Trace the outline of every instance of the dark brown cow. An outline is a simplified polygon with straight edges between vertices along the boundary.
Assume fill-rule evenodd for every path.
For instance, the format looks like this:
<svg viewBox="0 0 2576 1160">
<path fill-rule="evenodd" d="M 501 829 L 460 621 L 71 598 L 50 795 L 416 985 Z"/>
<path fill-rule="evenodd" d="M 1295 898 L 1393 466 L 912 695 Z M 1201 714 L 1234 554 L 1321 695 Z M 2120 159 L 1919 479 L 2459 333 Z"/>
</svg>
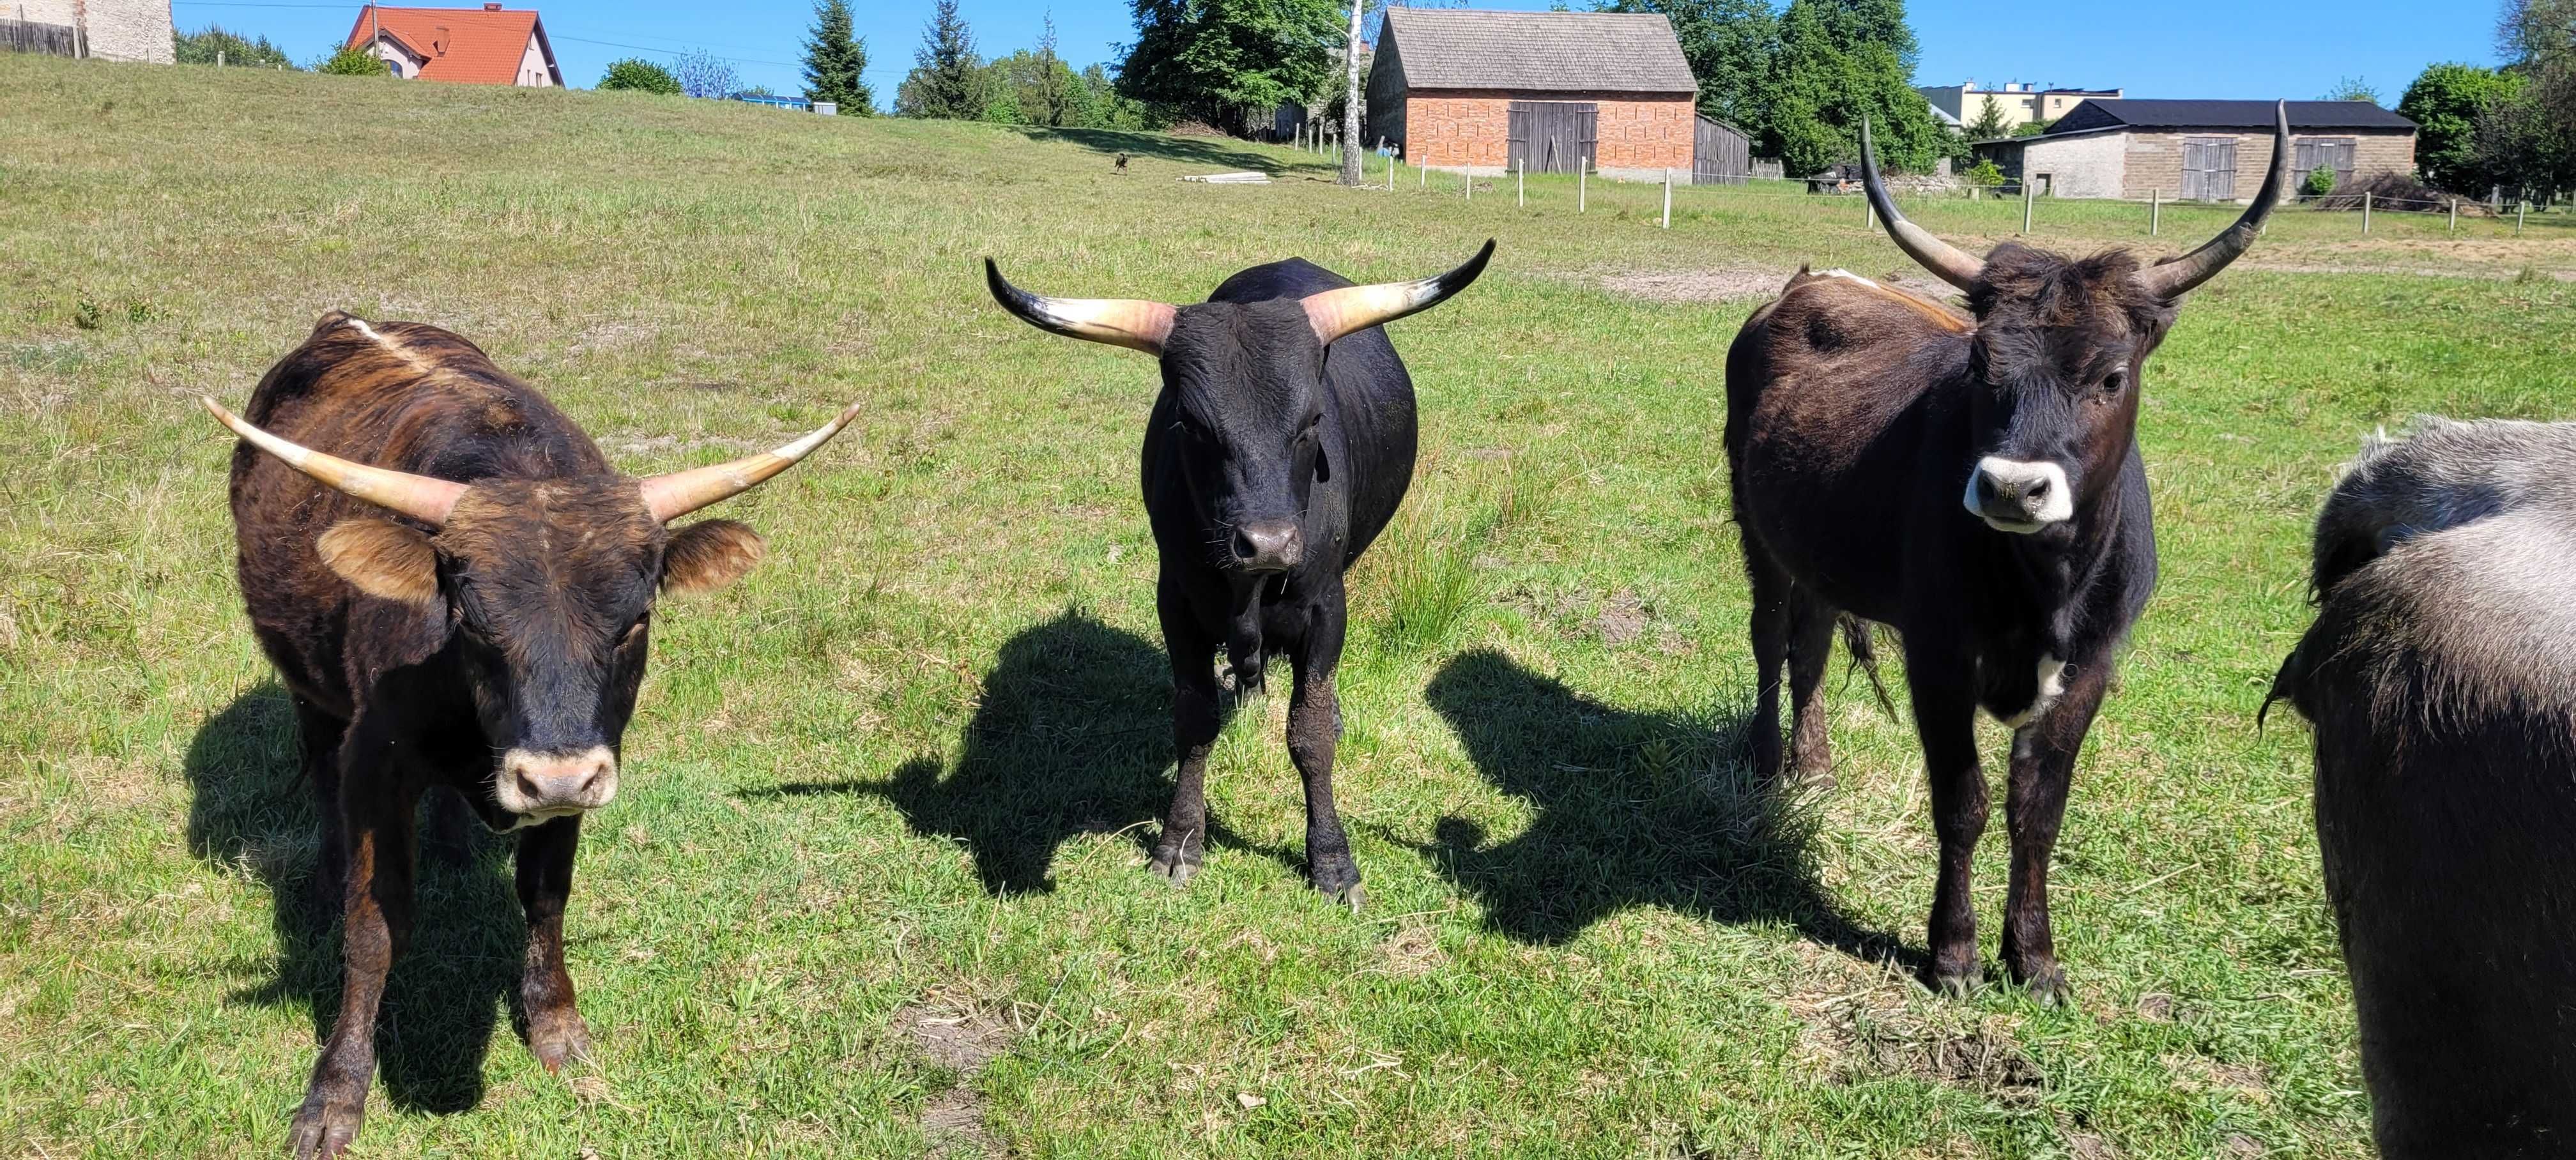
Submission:
<svg viewBox="0 0 2576 1160">
<path fill-rule="evenodd" d="M 2312 578 L 2319 616 L 2281 671 L 2272 696 L 2288 699 L 2314 727 L 2315 819 L 2323 868 L 2358 1011 L 2362 1063 L 2380 1152 L 2390 1158 L 2576 1156 L 2576 856 L 2576 515 L 2576 424 L 2427 420 L 2405 439 L 2370 441 L 2317 520 Z"/>
<path fill-rule="evenodd" d="M 1975 747 L 1972 716 L 1980 706 L 2014 729 L 2007 806 L 2013 849 L 2002 955 L 2013 978 L 2047 1001 L 2065 997 L 2065 977 L 2053 954 L 2045 885 L 2074 761 L 2110 679 L 2114 651 L 2152 591 L 2156 568 L 2146 477 L 2134 440 L 2144 362 L 2173 324 L 2179 299 L 2249 248 L 2283 185 L 2289 141 L 2283 108 L 2269 175 L 2252 207 L 2221 237 L 2170 263 L 2144 268 L 2118 250 L 2078 260 L 2007 242 L 1980 261 L 1907 222 L 1883 190 L 1864 125 L 1862 161 L 1866 191 L 1901 250 L 1965 293 L 1972 316 L 1842 271 L 1794 277 L 1780 298 L 1749 317 L 1729 352 L 1727 441 L 1733 501 L 1754 599 L 1751 634 L 1759 684 L 1753 734 L 1757 766 L 1778 771 L 1780 670 L 1786 665 L 1796 720 L 1789 758 L 1800 776 L 1823 779 L 1831 768 L 1820 686 L 1838 617 L 1849 615 L 1899 630 L 1941 852 L 1929 937 L 1933 982 L 1956 991 L 1981 977 L 1969 868 L 1988 816 L 1987 786 Z"/>
<path fill-rule="evenodd" d="M 427 324 L 367 322 L 333 311 L 262 379 L 241 420 L 208 399 L 214 415 L 241 436 L 230 471 L 242 587 L 256 634 L 293 697 L 323 827 L 321 881 L 344 908 L 342 1006 L 292 1130 L 298 1156 L 336 1155 L 356 1136 L 375 1063 L 374 1026 L 386 975 L 411 933 L 415 801 L 433 786 L 453 787 L 495 830 L 518 830 L 517 885 L 529 936 L 522 987 L 531 1049 L 550 1070 L 589 1050 L 563 959 L 562 924 L 582 815 L 615 795 L 621 740 L 646 665 L 648 622 L 657 591 L 698 592 L 729 584 L 759 560 L 764 543 L 748 526 L 716 519 L 670 530 L 669 520 L 747 489 L 790 466 L 850 422 L 857 406 L 777 452 L 639 481 L 616 473 L 590 438 L 532 387 L 503 372 L 467 340 Z"/>
</svg>

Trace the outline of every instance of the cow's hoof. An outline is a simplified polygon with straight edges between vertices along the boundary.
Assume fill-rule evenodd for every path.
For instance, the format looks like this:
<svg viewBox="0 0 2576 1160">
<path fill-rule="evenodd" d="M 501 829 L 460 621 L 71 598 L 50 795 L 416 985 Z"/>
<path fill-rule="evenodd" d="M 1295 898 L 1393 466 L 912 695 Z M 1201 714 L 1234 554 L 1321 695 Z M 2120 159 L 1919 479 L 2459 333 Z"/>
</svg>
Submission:
<svg viewBox="0 0 2576 1160">
<path fill-rule="evenodd" d="M 1149 863 L 1149 870 L 1154 874 L 1167 880 L 1174 887 L 1182 887 L 1199 870 L 1203 859 L 1202 852 L 1177 844 L 1165 844 L 1157 847 Z"/>
<path fill-rule="evenodd" d="M 589 1060 L 592 1048 L 584 1020 L 568 1005 L 556 1011 L 530 1014 L 529 1043 L 531 1051 L 549 1073 L 559 1072 L 567 1062 Z"/>
<path fill-rule="evenodd" d="M 1310 872 L 1310 881 L 1314 888 L 1333 902 L 1357 911 L 1365 905 L 1366 895 L 1355 866 L 1345 859 L 1335 863 L 1328 863 L 1314 867 Z"/>
<path fill-rule="evenodd" d="M 363 1095 L 357 1100 L 332 1099 L 317 1090 L 312 1092 L 294 1119 L 291 1131 L 294 1155 L 299 1160 L 330 1160 L 339 1156 L 354 1142 L 363 1118 Z"/>
<path fill-rule="evenodd" d="M 2071 1004 L 2073 997 L 2072 989 L 2062 968 L 2051 960 L 2043 968 L 2018 972 L 2021 976 L 2021 984 L 2034 1002 L 2044 1006 L 2056 1007 Z"/>
<path fill-rule="evenodd" d="M 1965 961 L 1944 961 L 1936 955 L 1929 981 L 1933 989 L 1944 996 L 1955 999 L 1967 999 L 1983 985 L 1983 973 L 1980 964 L 1971 957 Z"/>
</svg>

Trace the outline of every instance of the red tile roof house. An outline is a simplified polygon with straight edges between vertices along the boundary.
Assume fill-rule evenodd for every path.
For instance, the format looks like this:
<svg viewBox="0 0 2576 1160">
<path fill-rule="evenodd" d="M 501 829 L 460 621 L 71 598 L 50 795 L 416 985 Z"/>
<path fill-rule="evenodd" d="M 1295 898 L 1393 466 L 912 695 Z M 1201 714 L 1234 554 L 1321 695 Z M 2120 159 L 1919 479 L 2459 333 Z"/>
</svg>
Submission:
<svg viewBox="0 0 2576 1160">
<path fill-rule="evenodd" d="M 399 8 L 368 5 L 359 12 L 345 46 L 367 48 L 386 61 L 395 76 L 428 80 L 533 87 L 563 87 L 564 81 L 536 10 L 505 10 L 500 3 L 484 3 L 480 9 Z"/>
</svg>

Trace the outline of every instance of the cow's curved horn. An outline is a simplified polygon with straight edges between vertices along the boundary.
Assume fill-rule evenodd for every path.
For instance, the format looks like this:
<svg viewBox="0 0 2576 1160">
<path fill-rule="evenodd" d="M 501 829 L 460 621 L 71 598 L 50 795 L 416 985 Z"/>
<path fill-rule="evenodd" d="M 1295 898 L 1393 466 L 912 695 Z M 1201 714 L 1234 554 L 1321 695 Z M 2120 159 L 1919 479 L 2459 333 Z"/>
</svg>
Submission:
<svg viewBox="0 0 2576 1160">
<path fill-rule="evenodd" d="M 2138 284 L 2165 300 L 2180 297 L 2216 275 L 2250 248 L 2276 204 L 2289 168 L 2291 136 L 2286 113 L 2286 101 L 2276 102 L 2276 136 L 2268 175 L 2254 201 L 2236 223 L 2207 243 L 2189 253 L 2142 270 L 2134 276 Z"/>
<path fill-rule="evenodd" d="M 657 521 L 665 522 L 747 491 L 786 470 L 842 430 L 858 415 L 862 402 L 853 402 L 825 425 L 777 449 L 724 463 L 650 477 L 639 481 L 648 510 Z"/>
<path fill-rule="evenodd" d="M 1434 277 L 1411 282 L 1372 284 L 1325 291 L 1305 297 L 1301 302 L 1316 337 L 1326 345 L 1356 331 L 1390 322 L 1433 307 L 1472 283 L 1486 266 L 1495 249 L 1495 241 L 1489 238 L 1480 251 L 1464 264 Z"/>
<path fill-rule="evenodd" d="M 467 486 L 447 480 L 361 464 L 311 449 L 251 425 L 207 396 L 200 399 L 217 420 L 247 441 L 321 483 L 356 498 L 438 527 L 444 525 Z"/>
<path fill-rule="evenodd" d="M 1159 355 L 1172 328 L 1176 312 L 1172 305 L 1146 300 L 1053 298 L 1022 291 L 1001 276 L 993 259 L 986 258 L 988 289 L 1004 308 L 1030 324 L 1053 333 Z"/>
<path fill-rule="evenodd" d="M 1899 211 L 1882 184 L 1874 156 L 1869 120 L 1864 116 L 1861 127 L 1861 160 L 1865 193 L 1883 225 L 1899 248 L 1928 270 L 1964 292 L 1973 290 L 1983 270 L 1983 261 L 1947 243 L 1910 222 Z"/>
</svg>

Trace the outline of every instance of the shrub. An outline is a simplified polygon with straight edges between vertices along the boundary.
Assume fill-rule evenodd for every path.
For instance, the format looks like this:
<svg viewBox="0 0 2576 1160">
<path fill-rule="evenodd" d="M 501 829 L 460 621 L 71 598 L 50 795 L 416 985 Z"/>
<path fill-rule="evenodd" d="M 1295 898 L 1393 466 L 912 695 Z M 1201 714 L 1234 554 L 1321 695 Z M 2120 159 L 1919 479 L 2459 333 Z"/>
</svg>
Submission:
<svg viewBox="0 0 2576 1160">
<path fill-rule="evenodd" d="M 297 68 L 283 51 L 263 36 L 253 39 L 229 32 L 215 24 L 196 32 L 173 33 L 174 55 L 177 64 L 216 64 L 219 52 L 225 65 L 267 68 Z"/>
<path fill-rule="evenodd" d="M 637 58 L 625 58 L 610 63 L 595 88 L 602 90 L 637 91 L 665 95 L 682 95 L 682 85 L 669 71 L 658 64 Z"/>
<path fill-rule="evenodd" d="M 2334 170 L 2322 167 L 2311 170 L 2301 187 L 2302 193 L 2314 197 L 2322 197 L 2335 192 L 2335 175 Z"/>
<path fill-rule="evenodd" d="M 318 61 L 313 71 L 328 75 L 387 77 L 392 75 L 389 63 L 360 46 L 347 46 Z"/>
<path fill-rule="evenodd" d="M 2005 176 L 1996 164 L 1989 158 L 1980 161 L 1965 174 L 1965 180 L 1972 186 L 1991 188 L 2004 184 Z"/>
</svg>

